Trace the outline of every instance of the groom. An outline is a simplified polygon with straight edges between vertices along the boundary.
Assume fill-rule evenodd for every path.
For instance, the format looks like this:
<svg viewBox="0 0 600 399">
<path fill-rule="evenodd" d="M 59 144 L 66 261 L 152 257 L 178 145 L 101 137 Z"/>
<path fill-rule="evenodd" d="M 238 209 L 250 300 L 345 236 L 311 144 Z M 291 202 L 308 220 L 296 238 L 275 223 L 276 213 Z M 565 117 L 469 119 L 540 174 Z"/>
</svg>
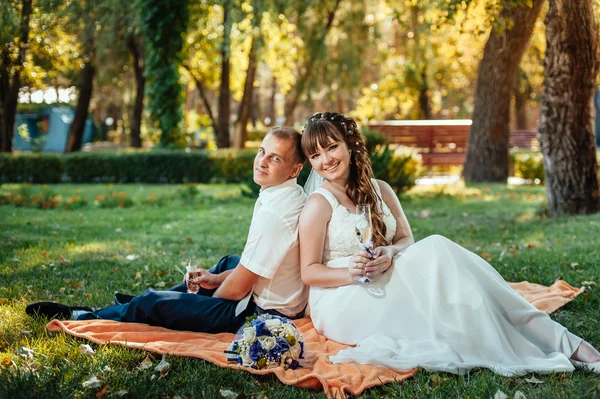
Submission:
<svg viewBox="0 0 600 399">
<path fill-rule="evenodd" d="M 101 319 L 145 323 L 173 329 L 213 333 L 224 332 L 235 332 L 244 322 L 246 317 L 254 313 L 273 313 L 292 318 L 303 317 L 308 295 L 308 289 L 301 280 L 298 240 L 298 218 L 306 200 L 302 187 L 296 184 L 296 178 L 302 169 L 305 159 L 300 146 L 301 135 L 292 128 L 278 127 L 268 132 L 261 144 L 254 161 L 253 181 L 262 187 L 255 206 L 247 241 L 241 257 L 229 255 L 208 271 L 201 273 L 201 288 L 197 294 L 186 293 L 185 283 L 166 291 L 157 291 L 150 289 L 135 297 L 119 296 L 124 303 L 94 311 L 82 312 L 83 307 L 73 307 L 51 302 L 39 302 L 27 306 L 26 311 L 30 316 L 36 314 L 66 318 L 78 313 L 77 320 Z"/>
</svg>

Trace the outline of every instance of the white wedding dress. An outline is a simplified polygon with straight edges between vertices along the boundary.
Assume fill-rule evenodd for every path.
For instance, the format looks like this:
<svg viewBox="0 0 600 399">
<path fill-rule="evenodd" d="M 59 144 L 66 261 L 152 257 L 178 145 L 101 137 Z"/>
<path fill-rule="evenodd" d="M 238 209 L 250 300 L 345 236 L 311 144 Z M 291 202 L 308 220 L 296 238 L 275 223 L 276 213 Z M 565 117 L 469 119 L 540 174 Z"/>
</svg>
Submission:
<svg viewBox="0 0 600 399">
<path fill-rule="evenodd" d="M 558 372 L 575 370 L 569 359 L 582 341 L 543 312 L 538 310 L 510 287 L 491 265 L 475 254 L 439 235 L 434 235 L 415 243 L 394 257 L 392 267 L 370 284 L 345 286 L 334 288 L 310 287 L 309 303 L 312 320 L 317 331 L 333 341 L 358 345 L 329 358 L 335 363 L 353 362 L 383 366 L 400 371 L 421 367 L 429 370 L 464 374 L 473 368 L 484 367 L 506 376 L 521 375 L 530 372 Z M 312 195 L 322 194 L 331 204 L 332 216 L 328 226 L 322 262 L 331 267 L 348 267 L 348 257 L 356 252 L 358 246 L 354 233 L 354 217 L 327 189 L 319 188 Z M 388 241 L 395 235 L 396 221 L 384 202 L 383 209 Z"/>
</svg>

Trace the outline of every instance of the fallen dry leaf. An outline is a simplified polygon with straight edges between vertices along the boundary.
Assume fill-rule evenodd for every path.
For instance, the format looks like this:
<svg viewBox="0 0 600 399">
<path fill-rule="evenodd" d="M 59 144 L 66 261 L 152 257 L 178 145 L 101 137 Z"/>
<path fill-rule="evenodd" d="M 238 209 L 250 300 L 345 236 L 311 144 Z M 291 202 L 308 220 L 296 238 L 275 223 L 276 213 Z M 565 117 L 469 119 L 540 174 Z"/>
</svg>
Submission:
<svg viewBox="0 0 600 399">
<path fill-rule="evenodd" d="M 17 350 L 17 354 L 23 358 L 25 359 L 29 359 L 33 358 L 34 354 L 34 351 L 31 349 L 24 346 L 22 346 Z"/>
<path fill-rule="evenodd" d="M 62 256 L 59 257 L 59 261 L 62 265 L 63 264 L 69 263 L 67 262 L 69 261 Z"/>
<path fill-rule="evenodd" d="M 12 360 L 9 358 L 4 358 L 0 364 L 4 367 L 10 367 L 8 366 L 12 365 Z"/>
<path fill-rule="evenodd" d="M 138 367 L 139 370 L 145 370 L 151 367 L 152 365 L 152 360 L 148 357 L 150 356 L 146 356 L 146 357 Z"/>
<path fill-rule="evenodd" d="M 430 210 L 428 209 L 424 209 L 426 210 L 422 210 L 419 214 L 419 217 L 422 219 L 428 218 L 430 215 Z"/>
<path fill-rule="evenodd" d="M 82 387 L 85 388 L 97 388 L 101 386 L 103 381 L 95 376 L 92 376 L 87 380 L 82 383 Z"/>
<path fill-rule="evenodd" d="M 41 254 L 40 255 L 43 257 L 45 257 L 47 255 L 47 251 L 43 251 L 39 253 Z"/>
<path fill-rule="evenodd" d="M 540 380 L 535 377 L 530 377 L 532 378 L 526 378 L 525 381 L 529 383 L 536 384 L 541 384 L 545 382 L 541 380 Z"/>
<path fill-rule="evenodd" d="M 522 391 L 516 391 L 514 397 L 514 399 L 527 399 L 525 395 Z"/>
<path fill-rule="evenodd" d="M 105 385 L 102 389 L 102 390 L 96 393 L 96 398 L 103 398 L 108 393 L 109 389 L 108 385 Z"/>
<path fill-rule="evenodd" d="M 155 287 L 162 288 L 166 286 L 166 283 L 163 281 L 161 281 L 157 283 L 156 282 Z"/>
<path fill-rule="evenodd" d="M 507 399 L 508 397 L 505 393 L 499 390 L 497 390 L 493 398 L 494 399 Z"/>
<path fill-rule="evenodd" d="M 76 281 L 68 281 L 67 283 L 72 289 L 77 290 L 81 289 L 83 287 L 84 283 L 84 281 L 83 280 L 80 280 Z"/>
<path fill-rule="evenodd" d="M 114 394 L 119 397 L 120 397 L 124 396 L 128 394 L 128 391 L 124 390 L 120 390 L 114 393 Z"/>
<path fill-rule="evenodd" d="M 237 399 L 239 395 L 239 394 L 230 390 L 222 389 L 220 389 L 220 394 L 222 398 L 227 399 Z"/>
<path fill-rule="evenodd" d="M 491 261 L 489 260 L 493 259 L 493 255 L 491 253 L 487 252 L 486 253 L 485 251 L 481 253 L 481 257 L 487 260 L 487 261 Z"/>
<path fill-rule="evenodd" d="M 80 344 L 79 347 L 79 351 L 83 354 L 87 356 L 94 356 L 95 354 L 95 352 L 91 346 L 87 344 Z"/>
<path fill-rule="evenodd" d="M 155 371 L 161 372 L 160 373 L 161 377 L 164 377 L 168 372 L 170 367 L 170 363 L 166 361 L 166 355 L 163 355 L 163 356 L 161 360 L 157 366 L 155 367 Z"/>
<path fill-rule="evenodd" d="M 6 305 L 8 302 L 8 298 L 6 298 L 2 297 L 1 299 L 0 297 L 0 305 Z"/>
<path fill-rule="evenodd" d="M 135 279 L 136 280 L 140 280 L 142 278 L 141 273 L 142 272 L 136 272 Z"/>
<path fill-rule="evenodd" d="M 126 260 L 131 261 L 135 260 L 140 257 L 137 255 L 131 254 L 126 256 Z"/>
</svg>

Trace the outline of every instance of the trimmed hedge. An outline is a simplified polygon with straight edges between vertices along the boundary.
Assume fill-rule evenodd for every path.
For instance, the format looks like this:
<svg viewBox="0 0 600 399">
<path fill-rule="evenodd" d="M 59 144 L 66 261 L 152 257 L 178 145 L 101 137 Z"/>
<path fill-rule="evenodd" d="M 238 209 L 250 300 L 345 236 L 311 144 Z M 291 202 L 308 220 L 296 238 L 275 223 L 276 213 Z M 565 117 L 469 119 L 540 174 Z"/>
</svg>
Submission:
<svg viewBox="0 0 600 399">
<path fill-rule="evenodd" d="M 92 153 L 58 154 L 34 154 L 28 153 L 12 154 L 0 153 L 0 183 L 14 182 L 19 183 L 58 183 L 62 182 L 83 183 L 133 183 L 208 183 L 212 182 L 243 183 L 247 185 L 246 195 L 256 196 L 259 188 L 253 181 L 253 165 L 256 150 L 246 150 L 194 151 L 158 150 L 153 151 L 96 152 Z M 397 193 L 407 190 L 413 186 L 420 170 L 420 161 L 410 153 L 398 155 L 374 135 L 370 141 L 371 156 L 375 177 L 388 181 Z M 307 161 L 298 179 L 299 184 L 304 185 L 310 171 L 310 165 Z"/>
<path fill-rule="evenodd" d="M 252 181 L 252 167 L 255 151 L 219 152 L 197 151 L 192 152 L 176 151 L 147 151 L 127 152 L 58 154 L 0 154 L 0 182 L 57 183 L 62 182 L 85 183 L 110 182 L 177 183 L 193 182 L 206 183 L 213 181 L 243 183 Z"/>
</svg>

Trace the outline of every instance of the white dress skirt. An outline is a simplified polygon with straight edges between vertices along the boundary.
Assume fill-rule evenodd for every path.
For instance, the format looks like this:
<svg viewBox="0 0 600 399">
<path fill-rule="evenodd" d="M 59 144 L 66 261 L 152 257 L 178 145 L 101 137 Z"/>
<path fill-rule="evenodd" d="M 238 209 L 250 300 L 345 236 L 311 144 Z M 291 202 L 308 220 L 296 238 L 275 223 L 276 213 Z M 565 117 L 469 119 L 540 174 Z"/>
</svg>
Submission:
<svg viewBox="0 0 600 399">
<path fill-rule="evenodd" d="M 343 351 L 330 358 L 333 363 L 353 362 L 383 366 L 400 371 L 421 367 L 428 370 L 463 374 L 474 368 L 484 367 L 504 376 L 515 376 L 534 371 L 542 373 L 570 371 L 574 370 L 570 357 L 582 341 L 543 312 L 538 310 L 509 286 L 493 267 L 482 258 L 441 236 L 434 235 L 415 243 L 394 257 L 392 267 L 370 284 L 325 288 L 311 287 L 309 301 L 311 315 L 316 331 L 332 340 L 357 346 Z M 358 249 L 354 232 L 354 215 L 338 203 L 334 196 L 325 189 L 321 188 L 312 193 L 323 195 L 332 206 L 332 217 L 328 226 L 323 263 L 330 267 L 348 267 L 349 256 Z M 395 218 L 383 203 L 384 221 L 387 227 L 387 239 L 393 238 L 396 227 Z"/>
</svg>

